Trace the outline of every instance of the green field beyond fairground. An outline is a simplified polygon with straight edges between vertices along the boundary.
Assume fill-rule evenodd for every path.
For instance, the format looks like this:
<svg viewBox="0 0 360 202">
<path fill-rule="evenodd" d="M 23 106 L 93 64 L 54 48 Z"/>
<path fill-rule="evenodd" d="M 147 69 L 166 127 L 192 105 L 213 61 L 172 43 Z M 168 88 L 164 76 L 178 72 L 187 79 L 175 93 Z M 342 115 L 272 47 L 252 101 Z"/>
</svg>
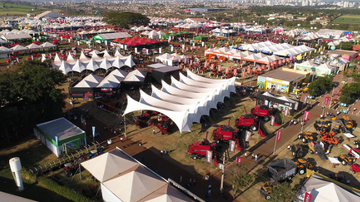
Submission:
<svg viewBox="0 0 360 202">
<path fill-rule="evenodd" d="M 331 23 L 335 24 L 360 24 L 360 15 L 344 15 L 336 19 Z"/>
<path fill-rule="evenodd" d="M 32 17 L 45 11 L 47 10 L 44 8 L 40 8 L 35 6 L 31 6 L 16 4 L 12 4 L 1 2 L 0 3 L 0 16 L 25 16 L 29 13 Z"/>
</svg>

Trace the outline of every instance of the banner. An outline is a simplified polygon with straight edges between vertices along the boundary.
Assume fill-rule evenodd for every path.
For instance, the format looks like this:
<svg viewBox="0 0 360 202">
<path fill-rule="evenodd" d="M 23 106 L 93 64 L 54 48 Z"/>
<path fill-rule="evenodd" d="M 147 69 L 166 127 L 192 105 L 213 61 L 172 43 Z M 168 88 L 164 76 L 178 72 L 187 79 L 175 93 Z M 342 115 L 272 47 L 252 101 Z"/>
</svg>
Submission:
<svg viewBox="0 0 360 202">
<path fill-rule="evenodd" d="M 330 98 L 331 97 L 326 96 L 324 99 L 324 105 L 328 106 L 327 105 L 329 104 Z"/>
<path fill-rule="evenodd" d="M 237 157 L 236 159 L 236 163 L 242 163 L 243 159 L 243 157 Z"/>
<path fill-rule="evenodd" d="M 235 140 L 229 140 L 228 143 L 229 141 L 229 146 L 230 152 L 234 152 L 233 153 L 235 152 L 235 148 L 236 142 Z"/>
<path fill-rule="evenodd" d="M 279 130 L 278 132 L 277 130 L 276 141 L 280 141 L 282 133 L 282 130 Z"/>
<path fill-rule="evenodd" d="M 289 108 L 287 107 L 286 106 L 284 113 L 285 118 L 287 115 L 288 117 L 289 112 Z"/>
<path fill-rule="evenodd" d="M 309 117 L 310 111 L 305 111 L 304 114 L 304 121 L 308 121 Z"/>
<path fill-rule="evenodd" d="M 212 159 L 213 151 L 206 151 L 206 160 L 208 163 L 212 163 Z"/>
<path fill-rule="evenodd" d="M 307 102 L 307 100 L 308 96 L 305 96 L 304 99 L 303 103 L 306 104 Z"/>
<path fill-rule="evenodd" d="M 246 131 L 246 136 L 245 141 L 248 142 L 249 142 L 249 140 L 251 136 L 251 132 L 247 130 Z"/>
<path fill-rule="evenodd" d="M 312 195 L 310 193 L 306 192 L 305 193 L 305 194 L 303 202 L 311 202 L 312 200 Z"/>
<path fill-rule="evenodd" d="M 273 116 L 271 116 L 271 120 L 270 125 L 273 126 L 274 126 L 275 121 L 275 117 Z"/>
<path fill-rule="evenodd" d="M 294 109 L 297 110 L 298 110 L 299 102 L 296 102 L 295 105 Z"/>
<path fill-rule="evenodd" d="M 95 128 L 97 127 L 93 126 L 92 125 L 92 129 L 93 137 L 95 137 Z"/>
</svg>

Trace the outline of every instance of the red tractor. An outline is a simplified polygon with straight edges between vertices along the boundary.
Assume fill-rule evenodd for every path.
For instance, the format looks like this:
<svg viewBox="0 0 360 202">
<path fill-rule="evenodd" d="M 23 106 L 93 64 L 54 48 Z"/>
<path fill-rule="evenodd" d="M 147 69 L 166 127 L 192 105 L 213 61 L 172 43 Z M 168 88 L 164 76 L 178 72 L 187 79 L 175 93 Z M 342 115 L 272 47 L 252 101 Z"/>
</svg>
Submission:
<svg viewBox="0 0 360 202">
<path fill-rule="evenodd" d="M 270 120 L 271 114 L 272 116 L 274 111 L 271 107 L 270 109 L 267 105 L 257 105 L 256 107 L 251 110 L 251 114 L 261 117 L 263 117 L 264 121 L 266 122 Z"/>
<path fill-rule="evenodd" d="M 189 146 L 188 151 L 192 156 L 193 159 L 200 159 L 207 156 L 207 151 L 212 151 L 213 157 L 215 161 L 215 165 L 219 164 L 218 163 L 216 148 L 217 143 L 210 143 L 207 141 L 199 142 L 201 141 L 195 141 L 194 143 Z"/>
<path fill-rule="evenodd" d="M 147 113 L 145 113 L 139 116 L 134 117 L 134 119 L 135 125 L 139 127 L 139 128 L 143 128 L 148 126 L 149 125 L 148 121 L 150 120 L 151 116 L 151 114 Z"/>
<path fill-rule="evenodd" d="M 167 116 L 163 115 L 159 115 L 157 120 L 155 119 L 153 119 L 149 121 L 148 122 L 149 125 L 152 125 L 158 128 L 162 133 L 163 134 L 167 134 L 169 132 L 169 128 L 171 128 L 172 124 L 171 125 L 171 121 Z"/>
<path fill-rule="evenodd" d="M 221 126 L 220 126 L 216 129 L 213 132 L 212 136 L 214 140 L 218 143 L 221 141 L 225 141 L 234 140 L 236 141 L 237 149 L 241 151 L 244 148 L 241 148 L 238 135 L 238 130 L 235 129 L 228 125 L 229 126 L 225 126 L 223 125 Z M 230 120 L 229 118 L 229 122 L 230 124 Z"/>
<path fill-rule="evenodd" d="M 250 128 L 250 130 L 255 131 L 258 129 L 258 117 L 252 114 L 244 114 L 246 115 L 242 115 L 237 119 L 235 120 L 235 124 L 238 129 Z"/>
</svg>

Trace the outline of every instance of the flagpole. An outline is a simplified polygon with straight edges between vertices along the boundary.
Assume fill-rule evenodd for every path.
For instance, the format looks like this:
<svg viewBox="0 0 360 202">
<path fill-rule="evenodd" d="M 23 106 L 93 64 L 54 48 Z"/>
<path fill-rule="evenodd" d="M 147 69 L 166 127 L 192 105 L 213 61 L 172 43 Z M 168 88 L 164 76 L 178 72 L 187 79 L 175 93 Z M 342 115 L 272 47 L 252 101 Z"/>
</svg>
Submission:
<svg viewBox="0 0 360 202">
<path fill-rule="evenodd" d="M 277 133 L 275 137 L 275 142 L 274 146 L 273 155 L 275 155 L 276 148 L 277 138 Z"/>
</svg>

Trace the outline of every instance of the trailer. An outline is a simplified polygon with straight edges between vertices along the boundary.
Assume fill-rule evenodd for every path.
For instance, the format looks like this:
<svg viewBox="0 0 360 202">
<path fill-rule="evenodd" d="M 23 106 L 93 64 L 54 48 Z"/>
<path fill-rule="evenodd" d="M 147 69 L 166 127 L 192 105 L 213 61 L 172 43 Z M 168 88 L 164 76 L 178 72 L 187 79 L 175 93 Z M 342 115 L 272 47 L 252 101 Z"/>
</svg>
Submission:
<svg viewBox="0 0 360 202">
<path fill-rule="evenodd" d="M 269 178 L 274 181 L 282 182 L 283 181 L 292 179 L 296 174 L 297 170 L 297 166 L 294 161 L 290 160 L 292 159 L 285 158 L 274 162 L 271 164 L 267 166 L 267 172 L 268 178 Z"/>
</svg>

